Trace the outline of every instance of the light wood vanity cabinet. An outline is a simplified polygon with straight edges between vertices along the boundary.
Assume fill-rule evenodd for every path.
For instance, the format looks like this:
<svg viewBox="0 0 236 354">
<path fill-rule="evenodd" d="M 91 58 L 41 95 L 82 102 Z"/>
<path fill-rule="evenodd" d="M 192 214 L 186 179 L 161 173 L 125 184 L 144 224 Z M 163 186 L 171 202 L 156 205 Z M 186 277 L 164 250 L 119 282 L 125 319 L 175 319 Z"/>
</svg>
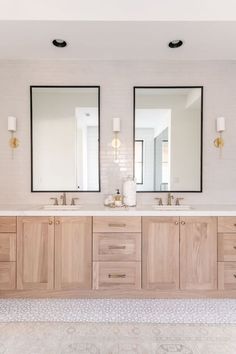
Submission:
<svg viewBox="0 0 236 354">
<path fill-rule="evenodd" d="M 180 286 L 181 290 L 217 290 L 217 217 L 181 217 L 180 220 Z"/>
<path fill-rule="evenodd" d="M 55 289 L 91 289 L 92 285 L 92 279 L 91 275 L 92 269 L 92 217 L 56 217 L 55 220 Z"/>
<path fill-rule="evenodd" d="M 0 217 L 0 295 L 10 296 L 59 296 L 63 297 L 72 296 L 101 297 L 106 296 L 139 297 L 192 296 L 233 296 L 236 292 L 236 217 L 151 217 L 147 216 L 139 217 L 135 216 L 67 217 Z"/>
<path fill-rule="evenodd" d="M 217 218 L 199 217 L 144 217 L 143 220 L 142 250 L 143 258 L 143 288 L 149 289 L 184 290 L 217 290 Z"/>
<path fill-rule="evenodd" d="M 219 289 L 224 290 L 236 290 L 236 217 L 218 217 L 218 283 Z"/>
<path fill-rule="evenodd" d="M 93 288 L 97 290 L 111 290 L 120 289 L 129 290 L 127 289 L 136 290 L 141 289 L 141 217 L 93 217 Z"/>
<path fill-rule="evenodd" d="M 92 217 L 19 217 L 18 222 L 17 257 L 17 289 L 43 289 L 47 290 L 58 289 L 91 289 L 91 260 L 92 238 Z"/>
<path fill-rule="evenodd" d="M 53 289 L 54 285 L 54 218 L 44 217 L 19 217 L 17 224 L 17 289 L 41 289 L 48 290 Z"/>
<path fill-rule="evenodd" d="M 10 290 L 15 289 L 16 285 L 16 217 L 0 217 L 0 290 Z"/>
<path fill-rule="evenodd" d="M 174 290 L 179 289 L 179 217 L 143 217 L 142 228 L 142 288 L 147 289 Z"/>
</svg>

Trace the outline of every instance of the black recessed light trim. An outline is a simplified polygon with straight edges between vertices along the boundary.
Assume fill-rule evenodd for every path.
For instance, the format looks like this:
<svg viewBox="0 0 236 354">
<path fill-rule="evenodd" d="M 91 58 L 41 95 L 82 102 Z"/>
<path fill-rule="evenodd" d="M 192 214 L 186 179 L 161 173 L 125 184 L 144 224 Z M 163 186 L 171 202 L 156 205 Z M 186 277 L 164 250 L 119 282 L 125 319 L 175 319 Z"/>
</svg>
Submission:
<svg viewBox="0 0 236 354">
<path fill-rule="evenodd" d="M 67 46 L 67 42 L 65 40 L 59 39 L 54 39 L 52 42 L 53 45 L 60 48 L 63 48 Z"/>
<path fill-rule="evenodd" d="M 173 41 L 169 42 L 168 46 L 171 48 L 178 48 L 182 46 L 183 45 L 183 41 L 181 40 L 171 40 Z"/>
</svg>

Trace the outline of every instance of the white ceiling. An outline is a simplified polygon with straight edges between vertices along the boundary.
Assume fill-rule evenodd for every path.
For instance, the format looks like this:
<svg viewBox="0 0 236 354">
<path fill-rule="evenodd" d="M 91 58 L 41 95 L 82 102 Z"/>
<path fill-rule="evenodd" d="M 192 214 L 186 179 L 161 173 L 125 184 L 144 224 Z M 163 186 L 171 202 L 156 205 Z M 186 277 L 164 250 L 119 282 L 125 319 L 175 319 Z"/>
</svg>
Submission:
<svg viewBox="0 0 236 354">
<path fill-rule="evenodd" d="M 91 60 L 236 60 L 236 21 L 215 22 L 196 22 L 190 21 L 186 22 L 166 21 L 95 21 L 0 21 L 0 59 L 68 59 Z M 53 47 L 51 41 L 55 38 L 62 38 L 68 41 L 68 47 L 62 49 Z M 182 39 L 184 43 L 183 47 L 176 49 L 170 49 L 167 44 L 172 39 Z"/>
<path fill-rule="evenodd" d="M 123 20 L 132 21 L 149 20 L 160 21 L 167 20 L 190 21 L 213 20 L 236 20 L 236 7 L 235 0 L 138 0 L 42 0 L 38 1 L 28 0 L 0 0 L 0 20 L 93 20 L 106 21 Z"/>
</svg>

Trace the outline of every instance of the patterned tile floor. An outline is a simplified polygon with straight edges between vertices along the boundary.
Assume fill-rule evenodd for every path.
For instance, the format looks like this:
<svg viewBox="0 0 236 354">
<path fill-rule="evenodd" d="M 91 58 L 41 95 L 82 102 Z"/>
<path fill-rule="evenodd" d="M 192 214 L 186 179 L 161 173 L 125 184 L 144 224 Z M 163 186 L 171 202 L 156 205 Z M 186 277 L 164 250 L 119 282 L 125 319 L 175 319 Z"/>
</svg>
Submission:
<svg viewBox="0 0 236 354">
<path fill-rule="evenodd" d="M 236 354 L 236 325 L 211 325 L 195 324 L 183 325 L 179 324 L 123 323 L 110 324 L 106 323 L 63 323 L 47 322 L 35 323 L 23 322 L 19 323 L 0 323 L 0 354 L 100 354 L 190 354 Z"/>
<path fill-rule="evenodd" d="M 11 300 L 0 299 L 0 322 L 19 322 L 23 321 L 30 322 L 99 322 L 104 323 L 108 322 L 113 323 L 155 323 L 168 324 L 175 323 L 186 324 L 190 323 L 197 324 L 236 324 L 236 300 L 228 299 L 218 299 L 168 300 L 132 300 L 124 299 L 120 300 L 108 299 L 81 299 L 77 300 L 71 299 L 32 299 L 28 300 L 24 299 Z"/>
</svg>

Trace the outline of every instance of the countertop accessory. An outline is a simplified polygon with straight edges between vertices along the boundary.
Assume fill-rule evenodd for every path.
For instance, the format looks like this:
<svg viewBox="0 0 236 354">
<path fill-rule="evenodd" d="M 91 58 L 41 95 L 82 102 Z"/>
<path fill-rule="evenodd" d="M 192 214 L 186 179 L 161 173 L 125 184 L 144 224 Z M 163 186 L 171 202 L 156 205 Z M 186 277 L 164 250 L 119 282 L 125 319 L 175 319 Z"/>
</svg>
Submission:
<svg viewBox="0 0 236 354">
<path fill-rule="evenodd" d="M 124 180 L 123 185 L 123 190 L 124 200 L 124 204 L 128 206 L 136 206 L 136 183 L 135 179 L 131 176 L 129 176 Z"/>
</svg>

